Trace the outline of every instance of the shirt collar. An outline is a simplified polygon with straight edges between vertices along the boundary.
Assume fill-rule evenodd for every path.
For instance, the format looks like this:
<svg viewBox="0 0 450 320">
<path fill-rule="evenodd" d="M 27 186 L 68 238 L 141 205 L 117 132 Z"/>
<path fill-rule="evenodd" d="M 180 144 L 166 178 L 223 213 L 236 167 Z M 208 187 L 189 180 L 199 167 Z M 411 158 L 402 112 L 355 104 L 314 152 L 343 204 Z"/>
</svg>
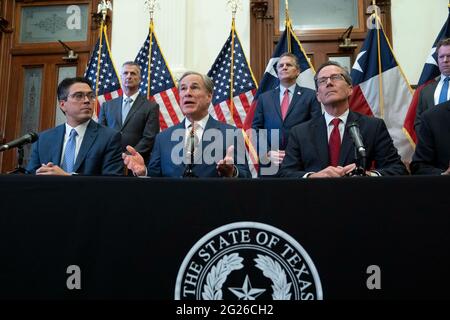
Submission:
<svg viewBox="0 0 450 320">
<path fill-rule="evenodd" d="M 65 135 L 68 137 L 69 136 L 72 129 L 75 129 L 77 133 L 80 138 L 83 137 L 87 129 L 87 127 L 89 123 L 91 120 L 89 120 L 73 128 L 67 123 L 65 123 L 66 129 Z"/>
<path fill-rule="evenodd" d="M 296 83 L 294 83 L 294 84 L 287 88 L 280 84 L 280 93 L 284 94 L 285 90 L 288 89 L 289 89 L 289 93 L 292 94 L 295 92 Z"/>
<path fill-rule="evenodd" d="M 327 126 L 329 126 L 332 120 L 336 118 L 336 117 L 329 114 L 325 111 L 324 110 L 324 114 Z M 343 114 L 338 117 L 340 119 L 345 126 L 349 113 L 349 109 L 347 109 Z"/>
<path fill-rule="evenodd" d="M 123 100 L 124 102 L 126 98 L 131 98 L 133 102 L 136 101 L 138 94 L 139 96 L 139 91 L 137 91 L 137 92 L 130 96 L 128 96 L 125 94 L 123 94 Z"/>
<path fill-rule="evenodd" d="M 209 118 L 209 112 L 205 117 L 198 121 L 196 121 L 197 126 L 198 126 L 202 129 L 204 129 Z M 185 126 L 186 130 L 191 124 L 190 120 L 186 118 L 185 119 Z"/>
</svg>

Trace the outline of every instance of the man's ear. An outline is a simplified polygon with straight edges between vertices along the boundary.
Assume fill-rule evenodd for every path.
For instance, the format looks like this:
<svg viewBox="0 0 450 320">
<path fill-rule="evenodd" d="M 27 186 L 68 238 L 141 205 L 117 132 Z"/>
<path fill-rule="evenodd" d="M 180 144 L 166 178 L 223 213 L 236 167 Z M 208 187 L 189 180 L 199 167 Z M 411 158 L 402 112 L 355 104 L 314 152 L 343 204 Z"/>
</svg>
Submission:
<svg viewBox="0 0 450 320">
<path fill-rule="evenodd" d="M 353 88 L 350 84 L 349 86 L 349 96 L 351 96 L 353 92 Z"/>
<path fill-rule="evenodd" d="M 316 96 L 318 101 L 321 103 L 323 101 L 320 100 L 318 91 L 316 91 Z"/>
<path fill-rule="evenodd" d="M 67 101 L 63 100 L 59 100 L 59 106 L 61 110 L 63 113 L 64 115 L 65 113 L 65 102 Z"/>
</svg>

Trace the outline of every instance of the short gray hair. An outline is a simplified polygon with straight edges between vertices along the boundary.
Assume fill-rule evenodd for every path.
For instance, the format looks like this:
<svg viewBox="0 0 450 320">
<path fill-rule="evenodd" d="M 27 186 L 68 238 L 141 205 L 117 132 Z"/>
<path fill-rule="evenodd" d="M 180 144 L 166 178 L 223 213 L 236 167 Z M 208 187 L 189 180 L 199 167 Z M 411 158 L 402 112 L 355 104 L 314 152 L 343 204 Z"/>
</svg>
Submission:
<svg viewBox="0 0 450 320">
<path fill-rule="evenodd" d="M 330 66 L 335 66 L 341 69 L 342 73 L 341 71 L 343 77 L 347 84 L 352 85 L 352 79 L 348 71 L 341 65 L 338 62 L 329 60 L 321 65 L 319 67 L 314 77 L 315 84 L 316 86 L 316 90 L 318 87 L 317 81 L 318 79 L 318 75 L 321 70 L 325 67 Z"/>
<path fill-rule="evenodd" d="M 129 65 L 129 66 L 133 66 L 137 67 L 138 71 L 139 71 L 139 75 L 141 75 L 141 66 L 137 63 L 133 61 L 127 61 L 122 64 L 122 68 L 123 70 L 123 67 Z M 121 69 L 121 74 L 122 72 L 122 71 Z"/>
<path fill-rule="evenodd" d="M 179 83 L 186 77 L 190 75 L 196 75 L 202 78 L 203 82 L 208 93 L 213 94 L 214 88 L 214 84 L 212 80 L 208 76 L 198 72 L 192 71 L 188 71 L 184 73 L 179 80 Z"/>
</svg>

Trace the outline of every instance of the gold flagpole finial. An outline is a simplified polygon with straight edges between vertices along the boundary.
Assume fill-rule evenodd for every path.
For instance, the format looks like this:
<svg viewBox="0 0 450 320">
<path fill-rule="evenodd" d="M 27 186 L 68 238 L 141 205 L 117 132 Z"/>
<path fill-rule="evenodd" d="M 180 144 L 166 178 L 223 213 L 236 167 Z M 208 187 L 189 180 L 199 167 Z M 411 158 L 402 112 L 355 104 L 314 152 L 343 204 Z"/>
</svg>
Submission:
<svg viewBox="0 0 450 320">
<path fill-rule="evenodd" d="M 100 14 L 101 12 L 102 16 L 102 21 L 105 21 L 107 16 L 108 10 L 112 11 L 112 5 L 110 1 L 108 0 L 102 0 L 102 2 L 98 4 L 98 8 L 97 13 Z"/>
<path fill-rule="evenodd" d="M 289 11 L 289 9 L 288 0 L 285 0 L 285 18 L 286 22 L 290 22 Z"/>
<path fill-rule="evenodd" d="M 227 3 L 227 4 L 231 6 L 232 14 L 232 19 L 234 20 L 238 9 L 242 8 L 241 0 L 228 0 Z"/>
<path fill-rule="evenodd" d="M 153 20 L 155 10 L 160 7 L 159 6 L 158 0 L 145 0 L 145 4 L 147 7 L 150 14 L 150 20 Z"/>
</svg>

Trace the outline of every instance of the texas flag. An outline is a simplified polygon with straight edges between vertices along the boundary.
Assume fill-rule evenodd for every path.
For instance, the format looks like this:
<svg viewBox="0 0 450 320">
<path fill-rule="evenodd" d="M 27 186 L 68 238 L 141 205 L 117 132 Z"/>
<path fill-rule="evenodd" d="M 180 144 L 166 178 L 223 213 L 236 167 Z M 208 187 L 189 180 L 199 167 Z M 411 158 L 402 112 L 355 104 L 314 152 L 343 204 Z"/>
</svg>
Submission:
<svg viewBox="0 0 450 320">
<path fill-rule="evenodd" d="M 351 110 L 367 115 L 384 119 L 387 127 L 396 147 L 404 162 L 410 162 L 413 154 L 413 146 L 408 139 L 406 135 L 402 130 L 407 111 L 412 99 L 412 90 L 406 78 L 397 61 L 387 38 L 378 17 L 378 23 L 373 28 L 369 30 L 360 52 L 357 57 L 352 69 L 351 74 L 353 81 L 353 93 L 350 99 L 350 106 Z"/>
<path fill-rule="evenodd" d="M 447 19 L 433 44 L 431 51 L 426 61 L 424 66 L 416 89 L 404 123 L 404 130 L 415 144 L 417 142 L 416 133 L 414 128 L 414 124 L 416 116 L 416 112 L 420 93 L 423 87 L 431 82 L 435 81 L 436 78 L 440 76 L 440 72 L 437 61 L 437 56 L 436 47 L 438 42 L 443 39 L 450 37 L 450 30 L 449 26 L 450 22 L 450 3 L 449 6 L 449 15 Z"/>
</svg>

